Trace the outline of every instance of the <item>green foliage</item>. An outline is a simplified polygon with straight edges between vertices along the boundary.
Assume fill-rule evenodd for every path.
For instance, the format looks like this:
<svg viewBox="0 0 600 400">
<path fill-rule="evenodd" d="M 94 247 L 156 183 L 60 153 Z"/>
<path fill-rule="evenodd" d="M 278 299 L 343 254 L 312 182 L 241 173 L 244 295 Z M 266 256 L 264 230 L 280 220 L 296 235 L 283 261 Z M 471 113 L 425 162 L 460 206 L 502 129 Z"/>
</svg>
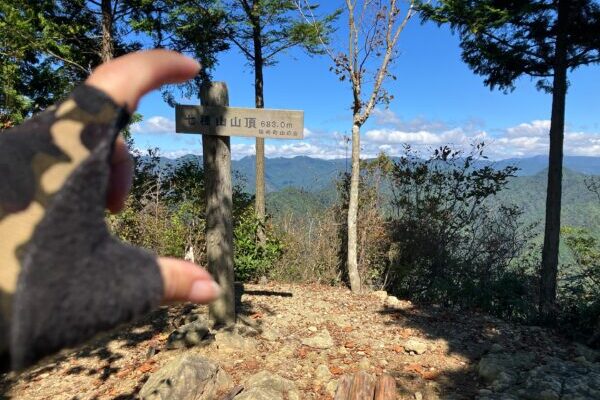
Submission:
<svg viewBox="0 0 600 400">
<path fill-rule="evenodd" d="M 600 316 L 600 266 L 600 244 L 597 238 L 591 235 L 589 231 L 581 228 L 567 227 L 561 228 L 561 235 L 569 250 L 573 254 L 575 262 L 562 268 L 559 277 L 558 301 L 560 308 L 559 318 L 562 326 L 568 330 L 574 330 L 588 335 L 592 333 L 594 325 Z"/>
<path fill-rule="evenodd" d="M 478 74 L 484 76 L 486 85 L 506 90 L 512 90 L 517 79 L 523 75 L 538 79 L 538 88 L 550 91 L 551 85 L 546 79 L 554 75 L 559 3 L 566 3 L 568 8 L 567 33 L 567 56 L 566 65 L 569 70 L 600 61 L 600 4 L 593 0 L 570 0 L 566 2 L 546 0 L 514 1 L 492 0 L 442 0 L 431 3 L 425 1 L 420 7 L 422 17 L 441 24 L 448 24 L 460 35 L 463 60 Z"/>
<path fill-rule="evenodd" d="M 236 279 L 245 281 L 258 279 L 262 275 L 267 275 L 283 251 L 283 243 L 274 235 L 272 227 L 268 224 L 265 227 L 266 242 L 264 246 L 261 246 L 257 234 L 261 224 L 252 207 L 248 207 L 236 220 L 236 224 L 234 230 L 234 266 Z"/>
<path fill-rule="evenodd" d="M 179 257 L 183 257 L 187 249 L 193 248 L 196 261 L 202 263 L 205 255 L 205 200 L 204 171 L 202 165 L 194 161 L 187 161 L 176 165 L 171 169 L 161 168 L 159 155 L 157 149 L 150 149 L 144 157 L 138 152 L 134 153 L 135 167 L 133 186 L 125 208 L 120 214 L 109 216 L 109 223 L 114 233 L 128 242 L 148 248 L 162 255 Z M 252 198 L 242 190 L 239 183 L 233 187 L 233 205 L 234 221 L 238 220 L 252 202 Z"/>
<path fill-rule="evenodd" d="M 100 54 L 101 16 L 91 3 L 81 0 L 64 0 L 60 1 L 38 0 L 0 0 L 0 94 L 0 129 L 7 128 L 60 100 L 76 85 L 82 82 L 101 61 Z M 140 48 L 137 42 L 128 43 L 124 41 L 123 28 L 114 32 L 113 41 L 114 55 L 118 56 Z M 118 10 L 128 1 L 121 1 Z"/>
<path fill-rule="evenodd" d="M 135 31 L 150 36 L 156 48 L 166 48 L 183 53 L 199 61 L 203 67 L 199 76 L 187 82 L 173 86 L 169 85 L 163 88 L 163 96 L 170 105 L 174 106 L 174 98 L 173 89 L 178 89 L 187 97 L 198 94 L 203 81 L 209 80 L 211 70 L 217 63 L 216 54 L 229 48 L 226 38 L 230 35 L 230 29 L 226 23 L 228 12 L 218 0 L 200 0 L 196 1 L 176 0 L 138 0 L 139 3 L 133 12 L 131 25 Z"/>
<path fill-rule="evenodd" d="M 329 35 L 333 32 L 333 23 L 339 14 L 337 11 L 311 23 L 306 22 L 299 14 L 296 2 L 292 0 L 230 0 L 225 3 L 229 13 L 228 24 L 230 28 L 230 39 L 239 49 L 252 66 L 258 65 L 271 66 L 277 64 L 276 56 L 281 53 L 293 47 L 301 47 L 309 54 L 323 54 L 322 41 L 328 42 Z M 311 10 L 315 9 L 319 6 L 312 6 Z M 258 53 L 255 45 L 260 47 Z M 258 54 L 261 59 L 256 59 Z"/>
<path fill-rule="evenodd" d="M 529 290 L 527 272 L 521 265 L 514 265 L 513 260 L 521 253 L 528 236 L 528 229 L 519 228 L 518 220 L 521 213 L 517 206 L 498 204 L 492 201 L 495 195 L 505 188 L 508 180 L 516 172 L 516 168 L 509 166 L 501 170 L 496 170 L 489 166 L 480 166 L 475 162 L 483 156 L 483 143 L 473 147 L 472 153 L 465 156 L 462 152 L 452 150 L 446 146 L 436 149 L 429 159 L 421 159 L 409 146 L 399 161 L 395 162 L 391 170 L 393 216 L 388 223 L 393 244 L 390 250 L 390 270 L 392 290 L 418 301 L 434 302 L 457 307 L 476 307 L 495 314 L 510 317 L 529 315 L 529 311 L 515 303 Z"/>
</svg>

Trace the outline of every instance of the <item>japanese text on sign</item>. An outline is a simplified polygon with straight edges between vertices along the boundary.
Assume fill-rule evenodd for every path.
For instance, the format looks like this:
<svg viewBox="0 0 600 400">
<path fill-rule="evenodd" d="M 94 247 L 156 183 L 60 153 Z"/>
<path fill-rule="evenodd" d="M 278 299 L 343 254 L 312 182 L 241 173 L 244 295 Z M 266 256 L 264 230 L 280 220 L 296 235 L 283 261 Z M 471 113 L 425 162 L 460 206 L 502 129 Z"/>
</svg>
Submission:
<svg viewBox="0 0 600 400">
<path fill-rule="evenodd" d="M 198 133 L 225 136 L 245 136 L 286 139 L 303 139 L 304 119 L 303 111 L 243 108 L 227 107 L 176 105 L 176 131 L 180 133 Z"/>
</svg>

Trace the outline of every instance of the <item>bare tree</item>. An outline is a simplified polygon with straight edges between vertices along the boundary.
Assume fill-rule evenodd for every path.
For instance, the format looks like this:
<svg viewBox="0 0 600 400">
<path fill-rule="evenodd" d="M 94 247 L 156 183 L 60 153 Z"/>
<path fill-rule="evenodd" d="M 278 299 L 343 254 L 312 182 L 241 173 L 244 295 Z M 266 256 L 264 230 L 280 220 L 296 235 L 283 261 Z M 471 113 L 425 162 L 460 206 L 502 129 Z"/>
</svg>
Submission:
<svg viewBox="0 0 600 400">
<path fill-rule="evenodd" d="M 348 18 L 348 41 L 346 50 L 335 51 L 323 42 L 323 46 L 333 62 L 331 69 L 339 77 L 340 81 L 347 81 L 351 84 L 352 98 L 351 106 L 352 112 L 352 165 L 348 217 L 347 265 L 350 285 L 353 292 L 361 292 L 361 278 L 358 271 L 357 244 L 357 224 L 360 170 L 360 129 L 366 122 L 377 104 L 388 104 L 394 98 L 385 89 L 383 85 L 387 78 L 397 79 L 390 72 L 390 67 L 398 55 L 397 44 L 401 33 L 415 12 L 415 0 L 406 1 L 406 8 L 402 10 L 397 0 L 345 0 L 344 13 Z M 298 0 L 298 8 L 308 21 L 316 21 L 307 0 Z"/>
</svg>

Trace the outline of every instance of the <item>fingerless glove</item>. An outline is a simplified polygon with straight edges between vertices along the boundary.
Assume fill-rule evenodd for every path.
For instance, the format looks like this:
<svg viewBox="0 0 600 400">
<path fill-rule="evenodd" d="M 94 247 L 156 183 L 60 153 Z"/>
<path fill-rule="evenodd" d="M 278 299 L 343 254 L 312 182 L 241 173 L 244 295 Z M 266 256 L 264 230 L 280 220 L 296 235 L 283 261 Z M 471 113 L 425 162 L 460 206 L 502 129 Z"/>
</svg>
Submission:
<svg viewBox="0 0 600 400">
<path fill-rule="evenodd" d="M 121 242 L 110 234 L 104 219 L 112 149 L 119 132 L 130 119 L 127 111 L 117 105 L 104 93 L 90 86 L 83 85 L 75 89 L 65 101 L 42 112 L 21 125 L 0 133 L 0 350 L 9 352 L 12 368 L 19 369 L 27 366 L 41 357 L 89 338 L 100 331 L 108 329 L 148 311 L 159 304 L 164 290 L 156 255 Z"/>
</svg>

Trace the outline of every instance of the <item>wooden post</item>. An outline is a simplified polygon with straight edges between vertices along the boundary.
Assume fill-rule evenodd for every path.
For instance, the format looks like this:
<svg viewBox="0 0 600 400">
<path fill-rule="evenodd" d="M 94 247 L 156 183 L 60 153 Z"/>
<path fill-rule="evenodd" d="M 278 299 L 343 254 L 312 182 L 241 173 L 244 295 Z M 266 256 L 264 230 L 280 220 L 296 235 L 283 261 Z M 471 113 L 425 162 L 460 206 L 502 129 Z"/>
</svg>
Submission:
<svg viewBox="0 0 600 400">
<path fill-rule="evenodd" d="M 346 374 L 339 379 L 338 384 L 334 398 L 334 400 L 347 400 L 352 386 L 353 380 L 353 376 Z"/>
<path fill-rule="evenodd" d="M 206 199 L 206 237 L 208 270 L 221 287 L 222 291 L 221 297 L 209 306 L 209 314 L 216 326 L 227 326 L 236 323 L 234 283 L 232 208 L 232 187 L 230 137 L 224 136 L 202 135 Z M 229 106 L 227 85 L 223 82 L 212 82 L 202 86 L 200 92 L 201 106 Z"/>
<path fill-rule="evenodd" d="M 397 396 L 396 391 L 396 384 L 395 380 L 392 376 L 388 375 L 382 375 L 379 379 L 376 385 L 375 391 L 374 400 L 395 400 Z"/>
<path fill-rule="evenodd" d="M 348 400 L 373 400 L 375 391 L 376 382 L 374 377 L 364 371 L 361 371 L 355 374 L 353 382 L 348 395 Z"/>
</svg>

